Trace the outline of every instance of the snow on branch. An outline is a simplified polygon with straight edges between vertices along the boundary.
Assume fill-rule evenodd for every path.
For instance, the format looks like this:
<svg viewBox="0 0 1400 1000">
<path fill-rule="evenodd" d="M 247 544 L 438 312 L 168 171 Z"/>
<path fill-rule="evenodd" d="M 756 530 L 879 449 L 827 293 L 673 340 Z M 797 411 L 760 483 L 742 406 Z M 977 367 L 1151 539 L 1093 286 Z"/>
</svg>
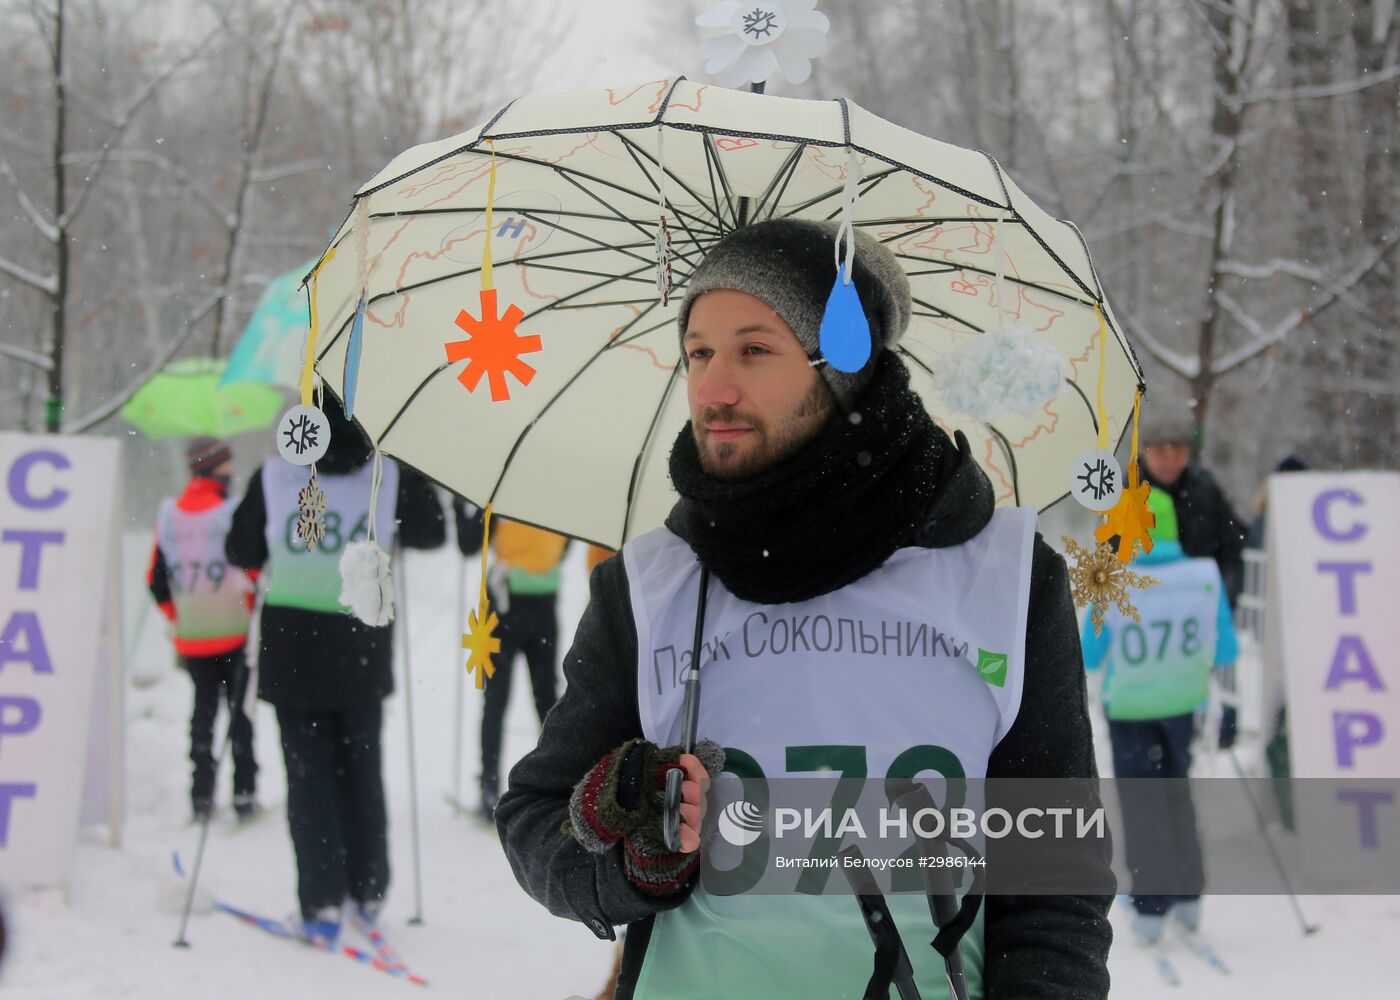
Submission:
<svg viewBox="0 0 1400 1000">
<path fill-rule="evenodd" d="M 82 433 L 101 423 L 120 410 L 142 385 L 162 369 L 189 340 L 198 329 L 200 321 L 207 317 L 227 295 L 227 289 L 221 288 L 211 294 L 208 300 L 186 318 L 182 332 L 161 351 L 154 360 L 123 389 L 108 401 L 63 426 L 63 433 Z"/>
<path fill-rule="evenodd" d="M 1224 291 L 1217 292 L 1216 298 L 1222 309 L 1255 338 L 1252 342 L 1222 356 L 1212 367 L 1212 373 L 1217 376 L 1226 374 L 1251 360 L 1285 339 L 1299 328 L 1339 301 L 1343 300 L 1358 283 L 1378 267 L 1387 254 L 1400 242 L 1400 231 L 1396 231 L 1364 257 L 1347 273 L 1334 282 L 1313 303 L 1297 310 L 1268 330 L 1251 316 Z"/>
<path fill-rule="evenodd" d="M 187 191 L 202 205 L 207 209 L 213 218 L 226 228 L 231 226 L 230 214 L 215 201 L 211 195 L 192 180 L 184 169 L 163 155 L 147 150 L 121 150 L 101 153 L 69 153 L 62 158 L 64 163 L 88 163 L 103 160 L 113 163 L 133 163 L 153 166 L 167 174 L 180 187 Z"/>
<path fill-rule="evenodd" d="M 1125 312 L 1120 308 L 1117 315 L 1134 342 L 1145 348 L 1148 354 L 1179 377 L 1188 380 L 1194 380 L 1199 373 L 1199 360 L 1168 347 L 1153 335 L 1144 324 Z"/>
<path fill-rule="evenodd" d="M 156 93 L 163 84 L 193 61 L 212 40 L 224 29 L 219 24 L 192 48 L 147 82 L 115 119 L 97 157 L 95 168 L 90 172 L 85 184 L 59 221 L 60 228 L 66 228 L 79 213 L 95 187 L 110 159 L 113 145 L 131 122 L 136 114 Z"/>
<path fill-rule="evenodd" d="M 25 215 L 47 241 L 56 244 L 59 239 L 59 230 L 30 199 L 22 187 L 7 158 L 0 152 L 0 171 L 13 185 L 17 199 Z"/>
<path fill-rule="evenodd" d="M 250 176 L 250 183 L 268 183 L 306 174 L 324 172 L 329 166 L 324 158 L 303 160 L 253 172 Z"/>
<path fill-rule="evenodd" d="M 43 292 L 51 298 L 57 296 L 59 288 L 57 276 L 52 274 L 46 275 L 41 275 L 31 271 L 0 256 L 0 272 L 7 275 L 22 284 Z"/>
<path fill-rule="evenodd" d="M 1262 90 L 1242 95 L 1236 98 L 1240 105 L 1318 99 L 1325 99 L 1353 94 L 1400 77 L 1400 63 L 1394 63 L 1375 73 L 1364 77 L 1330 83 L 1281 89 Z"/>
<path fill-rule="evenodd" d="M 1324 273 L 1299 261 L 1276 258 L 1263 264 L 1251 265 L 1241 261 L 1229 260 L 1221 261 L 1216 268 L 1217 273 L 1253 280 L 1267 279 L 1282 274 L 1320 285 L 1328 283 Z"/>
<path fill-rule="evenodd" d="M 0 354 L 31 365 L 46 371 L 52 369 L 52 361 L 47 357 L 37 352 L 5 343 L 0 343 Z"/>
</svg>

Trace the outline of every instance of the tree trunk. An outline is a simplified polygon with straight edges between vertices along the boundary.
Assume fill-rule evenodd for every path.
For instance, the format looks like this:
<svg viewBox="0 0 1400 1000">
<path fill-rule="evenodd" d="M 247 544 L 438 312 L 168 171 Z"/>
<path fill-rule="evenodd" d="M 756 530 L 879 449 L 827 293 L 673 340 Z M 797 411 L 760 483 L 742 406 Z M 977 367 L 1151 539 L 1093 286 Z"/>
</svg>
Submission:
<svg viewBox="0 0 1400 1000">
<path fill-rule="evenodd" d="M 1238 46 L 1228 42 L 1217 49 L 1214 62 L 1215 92 L 1212 113 L 1212 156 L 1223 148 L 1226 154 L 1213 186 L 1216 202 L 1212 220 L 1212 237 L 1207 259 L 1206 286 L 1197 342 L 1198 373 L 1192 381 L 1194 426 L 1192 445 L 1193 457 L 1199 458 L 1205 443 L 1205 433 L 1217 377 L 1213 369 L 1217 340 L 1221 332 L 1222 308 L 1217 297 L 1226 276 L 1219 268 L 1233 253 L 1235 224 L 1236 186 L 1244 112 L 1237 100 L 1241 91 L 1240 73 L 1247 64 L 1250 35 L 1238 36 L 1233 21 L 1237 4 L 1228 8 L 1212 6 L 1205 12 L 1212 28 L 1223 40 L 1238 39 Z M 1252 19 L 1244 31 L 1253 33 Z"/>
<path fill-rule="evenodd" d="M 1359 442 L 1355 463 L 1362 467 L 1394 467 L 1397 459 L 1393 430 L 1400 421 L 1400 350 L 1397 346 L 1397 324 L 1400 320 L 1400 271 L 1393 259 L 1389 268 L 1378 268 L 1361 281 L 1360 292 L 1371 318 L 1362 317 L 1357 325 L 1365 372 L 1357 372 L 1392 388 L 1393 392 L 1352 392 Z M 1395 166 L 1396 143 L 1400 138 L 1396 112 L 1400 86 L 1393 82 L 1363 90 L 1357 99 L 1361 132 L 1361 229 L 1370 245 L 1378 244 L 1395 231 L 1397 223 L 1396 198 L 1400 196 L 1400 173 Z M 1356 75 L 1380 73 L 1400 50 L 1400 15 L 1392 10 L 1384 32 L 1378 32 L 1375 17 L 1376 0 L 1358 3 L 1351 29 L 1356 50 Z"/>
<path fill-rule="evenodd" d="M 52 56 L 55 102 L 55 124 L 53 142 L 52 167 L 54 178 L 54 221 L 57 232 L 56 247 L 56 283 L 52 298 L 52 316 L 50 354 L 51 366 L 48 373 L 48 396 L 45 407 L 44 420 L 45 429 L 52 434 L 60 432 L 64 399 L 64 377 L 66 314 L 70 252 L 69 248 L 66 191 L 66 171 L 63 159 L 66 149 L 66 91 L 64 79 L 64 0 L 57 0 L 55 19 L 55 35 Z"/>
</svg>

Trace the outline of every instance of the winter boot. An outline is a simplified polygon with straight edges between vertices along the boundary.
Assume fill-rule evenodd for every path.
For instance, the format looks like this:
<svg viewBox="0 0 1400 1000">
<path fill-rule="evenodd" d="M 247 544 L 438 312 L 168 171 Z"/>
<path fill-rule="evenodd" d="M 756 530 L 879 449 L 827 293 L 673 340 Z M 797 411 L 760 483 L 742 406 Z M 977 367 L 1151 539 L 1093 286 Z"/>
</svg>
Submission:
<svg viewBox="0 0 1400 1000">
<path fill-rule="evenodd" d="M 1132 920 L 1131 929 L 1135 940 L 1144 947 L 1151 947 L 1160 943 L 1164 934 L 1166 923 L 1166 916 L 1162 914 L 1151 914 L 1135 913 Z"/>
<path fill-rule="evenodd" d="M 235 795 L 233 800 L 235 812 L 240 825 L 254 820 L 261 814 L 262 810 L 254 795 L 249 793 Z"/>
<path fill-rule="evenodd" d="M 340 908 L 329 906 L 320 908 L 309 920 L 300 914 L 296 914 L 287 921 L 295 933 L 308 943 L 322 947 L 334 949 L 338 940 L 340 931 Z"/>
<path fill-rule="evenodd" d="M 1201 900 L 1191 900 L 1175 904 L 1171 909 L 1170 913 L 1188 933 L 1194 933 L 1199 930 L 1201 922 Z"/>
<path fill-rule="evenodd" d="M 210 819 L 213 809 L 212 799 L 196 798 L 192 800 L 192 812 L 191 825 L 198 825 L 206 822 Z"/>
<path fill-rule="evenodd" d="M 377 927 L 383 904 L 381 900 L 363 902 L 351 901 L 350 919 L 353 926 L 362 933 L 368 935 L 370 931 Z"/>
<path fill-rule="evenodd" d="M 487 823 L 494 823 L 494 812 L 500 798 L 497 780 L 482 779 L 480 790 L 480 814 Z"/>
</svg>

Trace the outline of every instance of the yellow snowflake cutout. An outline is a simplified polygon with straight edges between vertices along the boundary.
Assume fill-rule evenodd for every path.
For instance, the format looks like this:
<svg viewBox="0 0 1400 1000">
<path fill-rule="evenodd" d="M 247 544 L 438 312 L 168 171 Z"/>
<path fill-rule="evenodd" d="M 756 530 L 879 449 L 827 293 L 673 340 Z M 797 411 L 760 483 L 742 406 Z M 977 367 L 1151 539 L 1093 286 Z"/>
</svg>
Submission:
<svg viewBox="0 0 1400 1000">
<path fill-rule="evenodd" d="M 1149 533 L 1150 528 L 1155 527 L 1156 515 L 1148 509 L 1147 498 L 1151 491 L 1150 484 L 1137 481 L 1136 470 L 1130 473 L 1130 485 L 1124 490 L 1115 506 L 1105 513 L 1106 521 L 1095 530 L 1095 537 L 1101 544 L 1118 535 L 1117 559 L 1126 564 L 1133 559 L 1136 544 L 1141 543 L 1144 555 L 1152 550 L 1153 542 Z"/>
<path fill-rule="evenodd" d="M 486 596 L 483 592 L 478 609 L 472 611 L 469 616 L 468 631 L 462 635 L 462 647 L 468 651 L 466 669 L 475 674 L 475 687 L 479 690 L 484 689 L 486 679 L 494 676 L 495 668 L 491 658 L 492 654 L 499 652 L 502 642 L 493 634 L 499 622 L 498 617 L 488 606 Z"/>
<path fill-rule="evenodd" d="M 1105 611 L 1109 604 L 1115 604 L 1121 613 L 1135 621 L 1141 621 L 1138 611 L 1129 599 L 1128 589 L 1132 587 L 1141 589 L 1160 583 L 1158 579 L 1128 570 L 1115 556 L 1113 549 L 1105 541 L 1090 552 L 1069 536 L 1061 536 L 1070 560 L 1068 569 L 1074 603 L 1078 607 L 1092 606 L 1090 617 L 1096 635 L 1101 633 Z"/>
</svg>

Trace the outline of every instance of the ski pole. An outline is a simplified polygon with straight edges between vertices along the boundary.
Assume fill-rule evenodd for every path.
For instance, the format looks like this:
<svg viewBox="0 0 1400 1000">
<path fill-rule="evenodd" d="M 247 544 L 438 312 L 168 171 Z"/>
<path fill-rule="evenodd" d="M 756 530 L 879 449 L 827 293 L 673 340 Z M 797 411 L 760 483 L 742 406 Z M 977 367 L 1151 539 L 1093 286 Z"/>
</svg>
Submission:
<svg viewBox="0 0 1400 1000">
<path fill-rule="evenodd" d="M 452 799 L 455 810 L 460 813 L 462 809 L 463 795 L 462 781 L 463 759 L 463 723 L 465 708 L 465 670 L 455 670 L 454 674 L 455 678 L 455 721 L 453 737 L 453 784 Z M 464 557 L 459 562 L 458 587 L 456 609 L 459 616 L 465 614 L 465 603 L 467 568 L 467 561 Z M 466 633 L 465 624 L 458 619 L 463 627 L 459 629 L 459 633 Z M 454 654 L 459 645 L 454 642 Z"/>
<path fill-rule="evenodd" d="M 1249 786 L 1249 780 L 1245 775 L 1243 769 L 1233 748 L 1227 751 L 1255 815 L 1262 836 L 1265 841 L 1274 865 L 1278 872 L 1285 888 L 1293 911 L 1305 936 L 1310 936 L 1320 930 L 1320 925 L 1310 925 L 1302 911 L 1298 899 L 1276 847 L 1268 832 L 1263 812 Z"/>
<path fill-rule="evenodd" d="M 691 653 L 690 670 L 684 682 L 683 723 L 681 746 L 684 753 L 693 754 L 695 748 L 698 719 L 698 708 L 700 688 L 699 669 L 709 576 L 709 570 L 701 567 L 695 629 Z M 663 838 L 669 850 L 679 851 L 680 810 L 684 772 L 678 768 L 668 771 L 665 791 L 663 823 Z"/>
<path fill-rule="evenodd" d="M 415 914 L 408 922 L 412 926 L 423 924 L 417 780 L 416 772 L 412 677 L 410 657 L 410 644 L 407 612 L 406 559 L 401 547 L 398 551 L 399 571 L 396 575 L 399 609 L 399 634 L 403 661 L 410 796 L 410 815 L 414 880 Z"/>
<path fill-rule="evenodd" d="M 894 985 L 901 1000 L 921 1000 L 910 960 L 883 894 L 864 863 L 864 854 L 856 844 L 841 849 L 838 856 L 850 859 L 854 864 L 843 864 L 842 870 L 856 899 L 875 950 L 874 970 L 864 993 L 866 1000 L 877 998 L 888 1000 L 890 985 Z M 950 978 L 950 996 L 963 1000 L 963 996 L 955 992 Z"/>
<path fill-rule="evenodd" d="M 202 819 L 198 843 L 182 913 L 180 926 L 174 947 L 188 949 L 191 945 L 185 937 L 200 873 L 212 817 L 212 807 Z M 234 727 L 238 714 L 244 710 L 244 704 L 254 673 L 245 663 L 240 680 L 242 687 L 236 699 L 229 699 L 229 717 L 228 726 L 214 764 L 214 776 L 216 789 L 220 771 L 231 746 Z"/>
</svg>

